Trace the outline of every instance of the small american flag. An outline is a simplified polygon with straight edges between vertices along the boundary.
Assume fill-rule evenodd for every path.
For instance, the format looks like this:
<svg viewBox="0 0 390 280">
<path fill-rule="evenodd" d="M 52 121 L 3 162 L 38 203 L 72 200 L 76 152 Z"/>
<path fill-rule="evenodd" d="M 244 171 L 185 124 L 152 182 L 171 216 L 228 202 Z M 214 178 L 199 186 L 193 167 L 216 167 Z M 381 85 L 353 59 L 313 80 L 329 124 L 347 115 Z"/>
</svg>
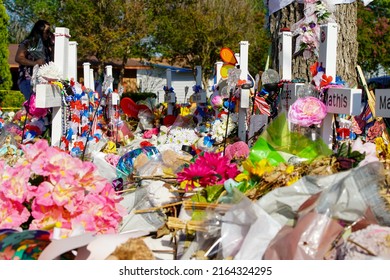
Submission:
<svg viewBox="0 0 390 280">
<path fill-rule="evenodd" d="M 271 115 L 270 110 L 270 105 L 266 102 L 265 98 L 260 96 L 256 95 L 254 103 L 255 107 L 255 108 L 259 109 L 260 113 L 269 116 Z"/>
</svg>

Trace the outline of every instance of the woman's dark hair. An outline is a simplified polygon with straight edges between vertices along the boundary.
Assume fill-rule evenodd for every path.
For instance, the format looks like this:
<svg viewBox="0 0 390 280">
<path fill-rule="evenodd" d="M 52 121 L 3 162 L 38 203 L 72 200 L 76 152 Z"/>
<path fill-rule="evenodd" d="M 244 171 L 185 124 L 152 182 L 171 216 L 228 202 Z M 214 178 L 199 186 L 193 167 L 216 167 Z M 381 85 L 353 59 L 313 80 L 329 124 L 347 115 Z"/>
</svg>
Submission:
<svg viewBox="0 0 390 280">
<path fill-rule="evenodd" d="M 38 43 L 39 39 L 39 38 L 43 38 L 43 33 L 45 29 L 45 28 L 48 24 L 50 27 L 50 23 L 45 20 L 38 20 L 34 25 L 30 33 L 27 37 L 27 39 L 32 39 L 34 43 Z M 44 44 L 47 44 L 49 42 L 44 42 Z"/>
</svg>

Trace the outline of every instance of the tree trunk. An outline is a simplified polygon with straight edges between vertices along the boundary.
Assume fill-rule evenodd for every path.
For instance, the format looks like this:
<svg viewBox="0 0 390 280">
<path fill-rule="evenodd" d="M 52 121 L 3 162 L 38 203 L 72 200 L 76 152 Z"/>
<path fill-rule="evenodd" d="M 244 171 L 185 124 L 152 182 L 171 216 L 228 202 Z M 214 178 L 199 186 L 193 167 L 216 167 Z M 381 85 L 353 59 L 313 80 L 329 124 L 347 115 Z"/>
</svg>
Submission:
<svg viewBox="0 0 390 280">
<path fill-rule="evenodd" d="M 356 86 L 356 72 L 355 68 L 357 63 L 358 46 L 357 39 L 357 4 L 356 1 L 350 4 L 344 4 L 336 5 L 335 17 L 338 24 L 338 37 L 336 74 L 351 87 Z M 278 34 L 281 28 L 291 28 L 293 24 L 299 21 L 303 16 L 303 11 L 304 5 L 294 2 L 270 16 L 270 30 L 272 41 L 270 60 L 270 68 L 278 70 L 279 61 L 278 56 Z M 310 66 L 318 60 L 314 56 L 307 60 L 300 54 L 292 57 L 292 79 L 303 79 L 308 82 L 312 80 L 310 70 Z M 292 47 L 295 54 L 295 38 L 293 38 Z"/>
<path fill-rule="evenodd" d="M 335 12 L 336 21 L 339 25 L 338 36 L 337 57 L 336 72 L 338 76 L 347 83 L 349 87 L 353 87 L 357 85 L 357 74 L 356 70 L 358 53 L 357 30 L 357 1 L 350 4 L 343 4 L 337 5 L 337 8 Z"/>
</svg>

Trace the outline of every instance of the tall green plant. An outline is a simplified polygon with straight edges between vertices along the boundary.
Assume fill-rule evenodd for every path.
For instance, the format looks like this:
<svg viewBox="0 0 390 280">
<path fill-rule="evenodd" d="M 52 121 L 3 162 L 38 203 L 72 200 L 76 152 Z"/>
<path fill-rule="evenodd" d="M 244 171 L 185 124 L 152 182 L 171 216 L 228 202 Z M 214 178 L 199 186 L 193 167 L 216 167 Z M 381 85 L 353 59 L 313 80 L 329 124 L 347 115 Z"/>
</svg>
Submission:
<svg viewBox="0 0 390 280">
<path fill-rule="evenodd" d="M 12 86 L 12 78 L 8 61 L 9 54 L 8 45 L 8 30 L 7 28 L 9 20 L 9 17 L 4 6 L 2 2 L 0 4 L 0 89 L 10 89 Z"/>
<path fill-rule="evenodd" d="M 367 6 L 363 6 L 363 4 L 359 2 L 358 9 L 358 17 L 357 21 L 358 27 L 358 35 L 357 39 L 359 43 L 358 62 L 366 72 L 374 73 L 378 71 L 380 66 L 386 69 L 389 74 L 390 70 L 390 0 L 375 0 Z"/>
</svg>

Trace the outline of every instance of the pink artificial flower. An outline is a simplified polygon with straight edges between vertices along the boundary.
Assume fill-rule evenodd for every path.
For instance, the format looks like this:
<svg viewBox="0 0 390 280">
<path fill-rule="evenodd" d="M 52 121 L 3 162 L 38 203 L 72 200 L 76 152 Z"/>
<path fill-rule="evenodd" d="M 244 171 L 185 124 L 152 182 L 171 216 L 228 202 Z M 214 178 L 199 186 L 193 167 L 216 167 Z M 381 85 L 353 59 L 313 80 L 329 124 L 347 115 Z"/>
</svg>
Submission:
<svg viewBox="0 0 390 280">
<path fill-rule="evenodd" d="M 225 152 L 226 157 L 230 159 L 230 161 L 234 160 L 238 160 L 247 158 L 249 155 L 250 150 L 249 149 L 248 145 L 243 141 L 239 141 L 232 144 L 230 144 L 226 147 Z"/>
<path fill-rule="evenodd" d="M 121 220 L 121 215 L 118 215 L 114 204 L 108 200 L 103 196 L 95 194 L 90 194 L 86 196 L 82 206 L 83 210 L 79 216 L 74 219 L 74 222 L 79 223 L 83 225 L 87 231 L 91 232 L 102 233 L 115 233 Z"/>
<path fill-rule="evenodd" d="M 113 154 L 109 154 L 105 155 L 105 160 L 111 165 L 115 167 L 118 165 L 119 160 L 121 157 L 121 156 Z"/>
<path fill-rule="evenodd" d="M 317 98 L 310 96 L 306 96 L 308 97 L 298 98 L 291 106 L 288 113 L 288 120 L 292 123 L 297 124 L 304 127 L 308 127 L 312 125 L 316 125 L 320 124 L 327 114 L 327 110 L 326 106 L 322 101 Z"/>
<path fill-rule="evenodd" d="M 54 205 L 54 203 L 52 195 L 52 191 L 54 187 L 53 185 L 48 182 L 44 181 L 36 188 L 35 189 L 34 193 L 35 197 L 35 203 L 39 205 L 45 206 L 49 206 Z"/>
<path fill-rule="evenodd" d="M 32 212 L 31 214 L 34 218 L 29 227 L 30 230 L 44 229 L 48 230 L 56 226 L 60 226 L 61 228 L 70 229 L 72 228 L 66 226 L 69 224 L 70 218 L 69 214 L 67 214 L 64 208 L 59 206 L 54 205 L 45 207 L 41 205 L 36 204 L 34 199 L 32 206 Z"/>
<path fill-rule="evenodd" d="M 28 209 L 21 203 L 12 200 L 6 197 L 0 192 L 0 228 L 4 228 L 19 229 L 20 225 L 27 221 L 30 215 Z"/>
<path fill-rule="evenodd" d="M 190 166 L 183 169 L 183 171 L 178 173 L 178 182 L 188 181 L 192 183 L 193 185 L 189 186 L 192 189 L 194 187 L 194 182 L 197 182 L 203 187 L 209 186 L 217 184 L 223 184 L 228 178 L 233 178 L 239 174 L 239 171 L 236 165 L 230 163 L 230 159 L 227 157 L 217 153 L 209 153 L 207 152 L 202 155 L 198 156 L 194 163 L 190 164 Z"/>
<path fill-rule="evenodd" d="M 211 100 L 211 102 L 214 108 L 221 108 L 223 105 L 223 98 L 219 95 L 215 95 Z"/>
<path fill-rule="evenodd" d="M 17 165 L 13 168 L 7 166 L 3 171 L 2 177 L 0 179 L 1 187 L 1 191 L 4 195 L 6 197 L 16 202 L 23 203 L 27 196 L 28 191 L 27 190 L 28 185 L 28 181 L 31 175 L 29 170 L 24 168 L 20 165 Z"/>
<path fill-rule="evenodd" d="M 45 154 L 45 152 L 47 152 L 50 147 L 47 141 L 48 140 L 41 139 L 39 140 L 33 144 L 22 145 L 21 147 L 23 151 L 25 157 L 27 161 L 33 161 L 38 158 L 41 154 Z"/>
<path fill-rule="evenodd" d="M 82 224 L 87 229 L 97 233 L 116 232 L 123 217 L 127 214 L 127 210 L 119 204 L 122 197 L 116 194 L 110 182 L 98 174 L 97 167 L 91 162 L 84 162 L 56 148 L 48 146 L 47 140 L 40 140 L 35 143 L 22 146 L 23 152 L 22 161 L 11 167 L 0 161 L 0 209 L 0 228 L 10 228 L 19 229 L 20 226 L 31 218 L 29 229 L 42 229 L 49 230 L 56 226 L 68 230 L 72 230 L 72 226 Z M 31 212 L 23 204 L 30 204 Z"/>
<path fill-rule="evenodd" d="M 23 104 L 26 109 L 30 115 L 40 118 L 46 116 L 48 112 L 48 109 L 44 108 L 37 108 L 36 105 L 36 95 L 34 94 L 32 94 L 29 100 L 26 100 Z"/>
<path fill-rule="evenodd" d="M 149 130 L 145 132 L 144 131 L 143 138 L 147 139 L 151 139 L 153 135 L 158 135 L 159 131 L 159 129 L 157 128 L 153 128 Z"/>
<path fill-rule="evenodd" d="M 190 185 L 186 185 L 186 190 L 195 188 L 195 184 L 193 183 L 197 182 L 203 187 L 210 185 L 215 182 L 216 182 L 217 178 L 214 171 L 209 168 L 209 166 L 201 164 L 196 164 L 196 162 L 187 167 L 185 167 L 182 171 L 177 174 L 177 178 L 178 182 L 188 181 Z"/>
</svg>

